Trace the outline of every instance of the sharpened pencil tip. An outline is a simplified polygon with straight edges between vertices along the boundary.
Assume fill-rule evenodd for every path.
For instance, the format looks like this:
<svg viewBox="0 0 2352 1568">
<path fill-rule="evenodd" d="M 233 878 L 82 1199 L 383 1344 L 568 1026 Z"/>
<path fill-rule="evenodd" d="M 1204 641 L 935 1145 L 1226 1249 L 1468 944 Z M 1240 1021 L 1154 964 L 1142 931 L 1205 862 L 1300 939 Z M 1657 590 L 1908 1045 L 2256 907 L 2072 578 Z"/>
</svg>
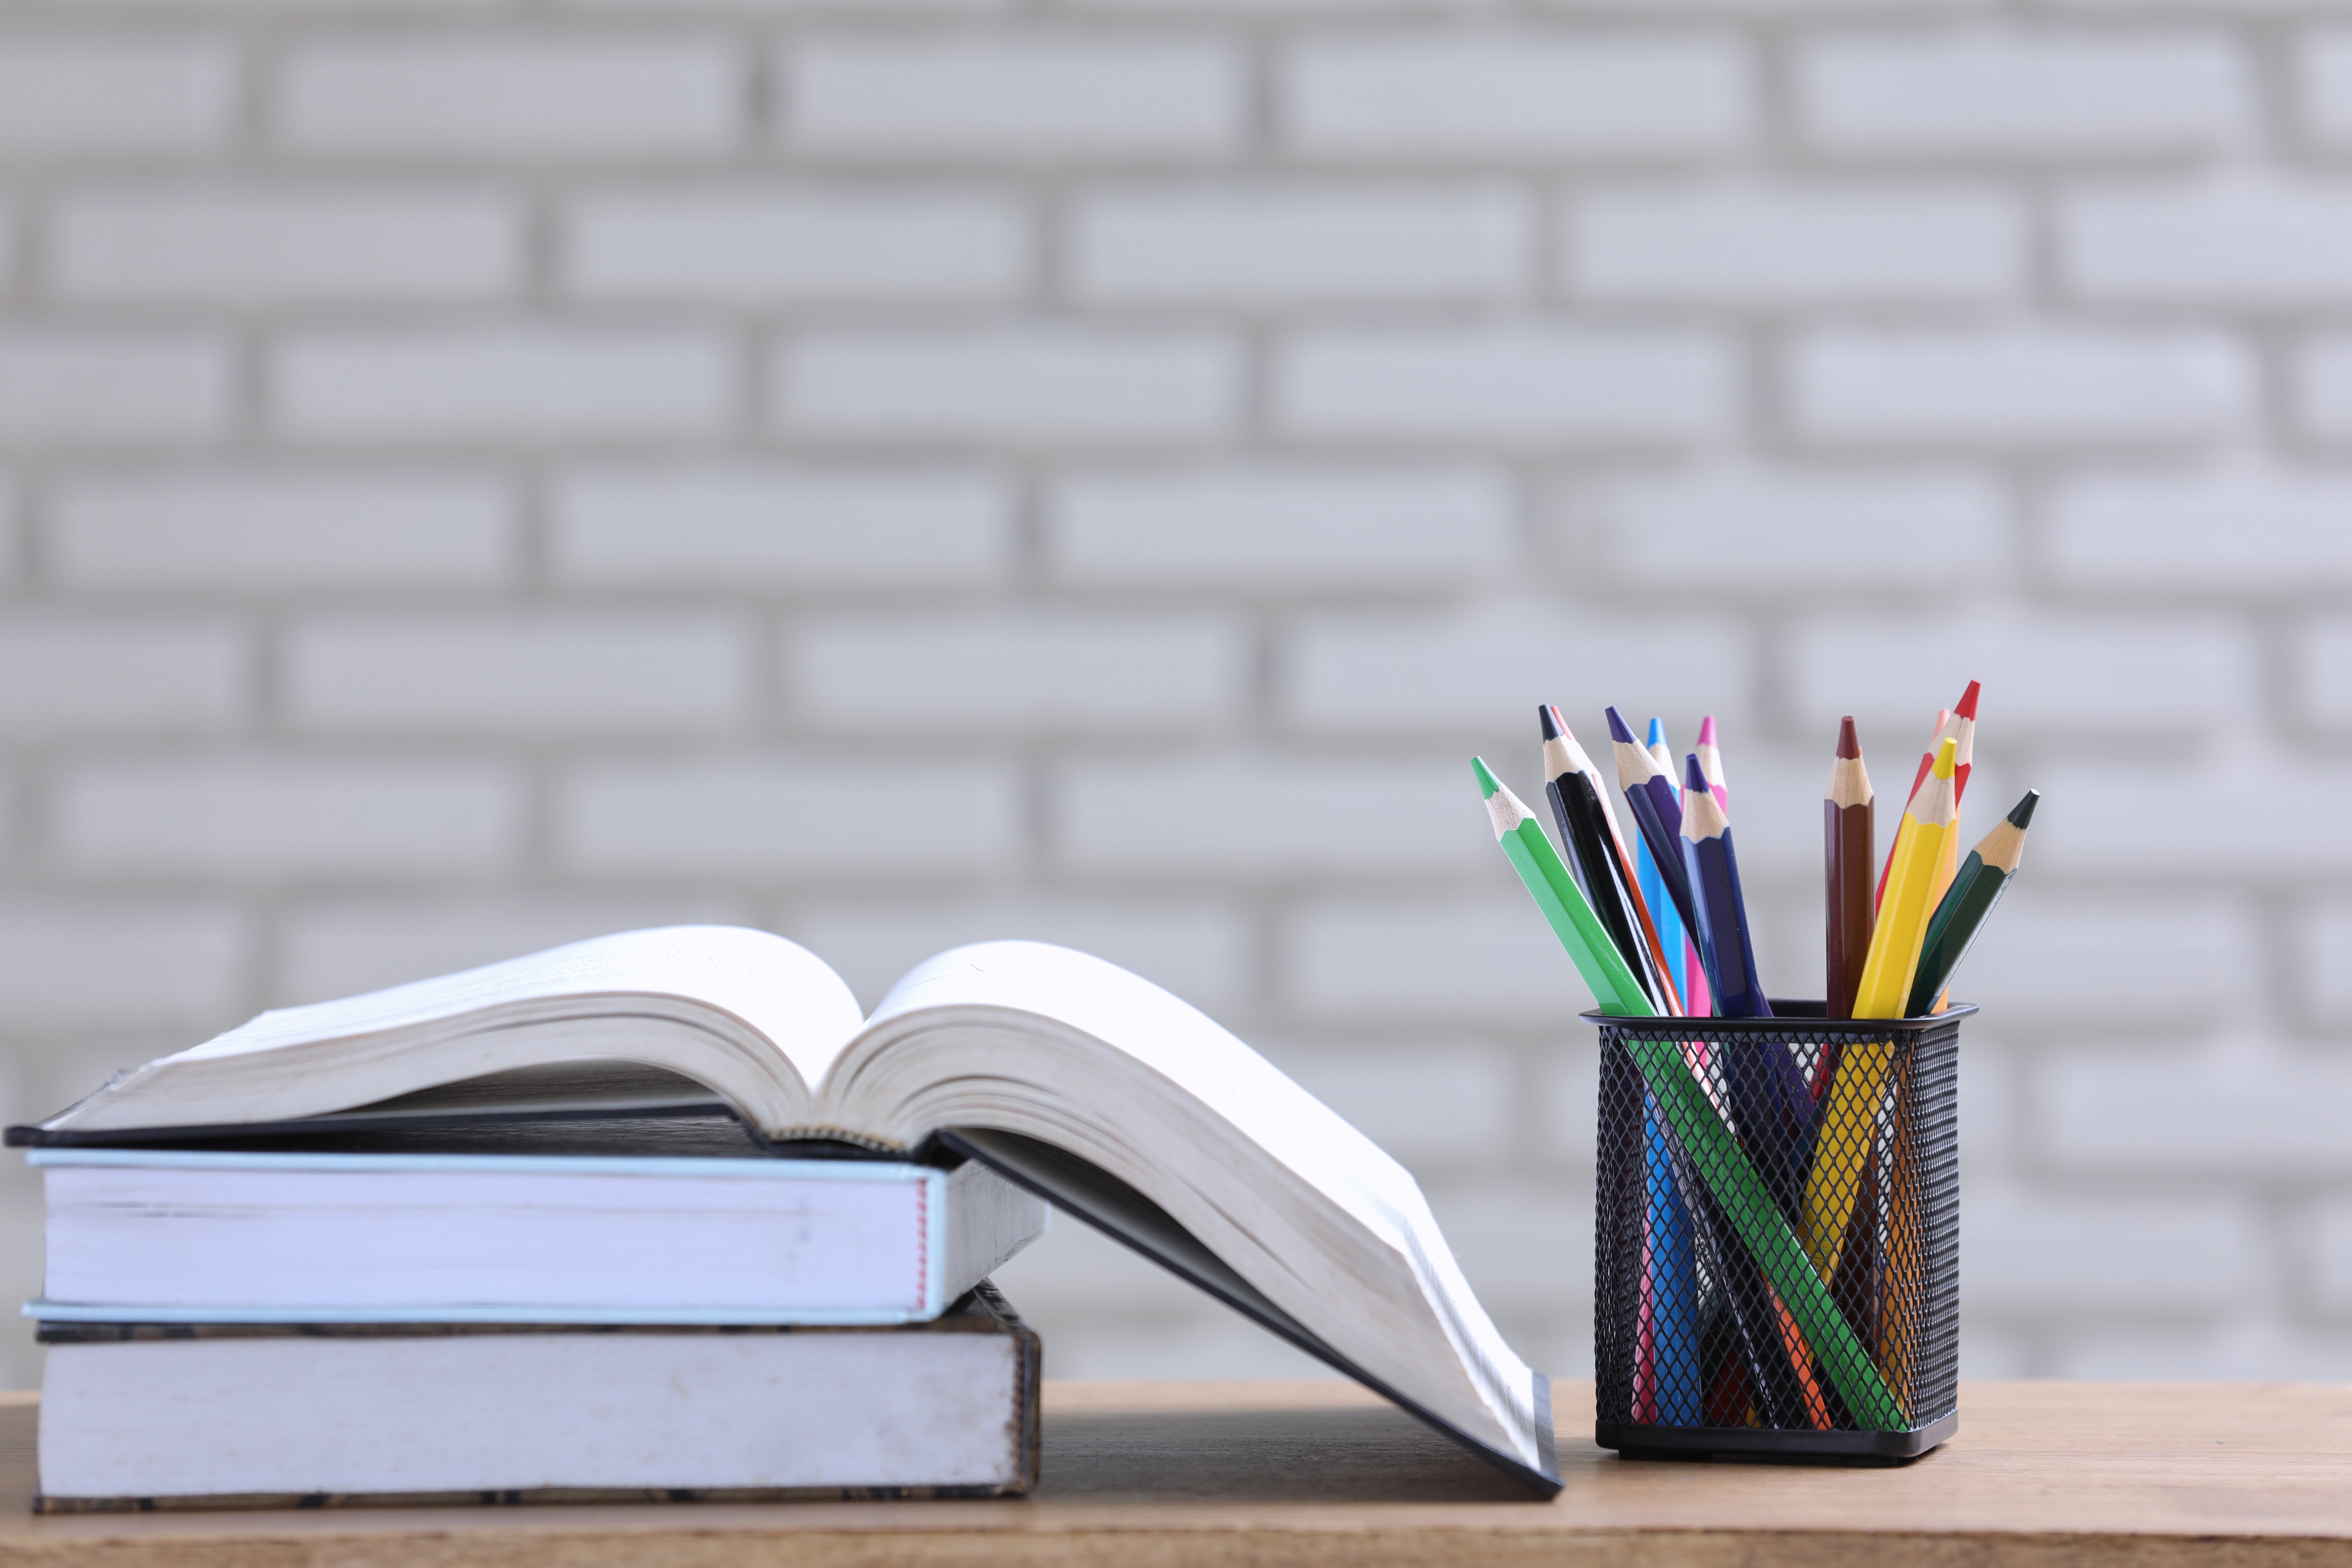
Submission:
<svg viewBox="0 0 2352 1568">
<path fill-rule="evenodd" d="M 2007 816 L 2006 820 L 2012 826 L 2021 830 L 2028 828 L 2040 797 L 2039 791 L 2029 789 L 2021 799 Z"/>
<path fill-rule="evenodd" d="M 1556 717 L 1553 704 L 1538 704 L 1538 715 L 1541 739 L 1548 742 L 1559 738 L 1562 727 Z"/>
<path fill-rule="evenodd" d="M 1501 786 L 1499 781 L 1480 757 L 1474 755 L 1472 762 L 1475 776 L 1480 787 L 1483 798 L 1491 798 Z"/>
<path fill-rule="evenodd" d="M 1650 720 L 1646 738 L 1646 744 L 1653 749 L 1666 743 L 1666 735 L 1663 718 L 1654 716 Z"/>
<path fill-rule="evenodd" d="M 1972 722 L 1976 721 L 1978 701 L 1980 687 L 1980 681 L 1972 679 L 1952 712 Z"/>
<path fill-rule="evenodd" d="M 1862 754 L 1855 721 L 1849 715 L 1842 718 L 1835 755 L 1842 758 L 1859 758 Z"/>
<path fill-rule="evenodd" d="M 1634 735 L 1620 712 L 1615 707 L 1612 706 L 1603 710 L 1612 741 L 1626 743 L 1637 743 Z"/>
<path fill-rule="evenodd" d="M 1715 718 L 1711 715 L 1704 715 L 1701 720 L 1696 744 L 1702 747 L 1717 744 Z"/>
<path fill-rule="evenodd" d="M 1704 770 L 1696 752 L 1685 755 L 1685 789 L 1706 794 L 1709 791 Z"/>
<path fill-rule="evenodd" d="M 1957 764 L 1957 740 L 1946 737 L 1940 743 L 1931 771 L 1934 776 L 1940 779 L 1948 779 L 1954 776 Z"/>
</svg>

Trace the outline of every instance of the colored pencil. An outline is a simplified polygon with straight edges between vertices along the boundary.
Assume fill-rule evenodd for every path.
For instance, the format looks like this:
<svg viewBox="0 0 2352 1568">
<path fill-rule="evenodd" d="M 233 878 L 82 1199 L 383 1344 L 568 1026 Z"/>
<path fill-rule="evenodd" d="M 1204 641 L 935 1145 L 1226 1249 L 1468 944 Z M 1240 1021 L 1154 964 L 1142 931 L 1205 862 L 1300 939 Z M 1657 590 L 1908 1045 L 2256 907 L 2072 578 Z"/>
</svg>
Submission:
<svg viewBox="0 0 2352 1568">
<path fill-rule="evenodd" d="M 1702 1331 L 1689 1208 L 1674 1168 L 1668 1134 L 1654 1096 L 1645 1093 L 1643 1158 L 1645 1265 L 1643 1279 L 1649 1320 L 1643 1326 L 1654 1419 L 1666 1425 L 1696 1426 L 1702 1421 L 1704 1368 L 1697 1362 Z M 1659 1370 L 1655 1342 L 1663 1335 L 1669 1349 L 1664 1371 Z"/>
<path fill-rule="evenodd" d="M 1570 868 L 1619 951 L 1660 1012 L 1679 1016 L 1683 1008 L 1678 994 L 1670 998 L 1665 966 L 1639 923 L 1636 889 L 1623 867 L 1604 813 L 1604 798 L 1596 792 L 1589 773 L 1590 763 L 1548 706 L 1538 706 L 1547 794 Z"/>
<path fill-rule="evenodd" d="M 1716 1009 L 1695 931 L 1685 927 L 1682 942 L 1684 969 L 1689 977 L 1685 994 L 1687 1010 L 1691 1016 L 1715 1016 Z M 1675 784 L 1677 803 L 1682 800 L 1680 775 L 1666 741 L 1665 726 L 1662 717 L 1653 716 L 1649 721 L 1646 739 L 1647 748 L 1659 769 Z"/>
<path fill-rule="evenodd" d="M 1993 908 L 2015 877 L 2039 794 L 2030 789 L 2013 809 L 1971 849 L 1930 919 L 1923 942 L 1920 960 L 1906 1005 L 1906 1016 L 1916 1016 L 1927 1012 L 1971 947 Z"/>
<path fill-rule="evenodd" d="M 1965 796 L 1967 782 L 1972 770 L 1973 742 L 1980 682 L 1971 679 L 1956 707 L 1938 711 L 1933 736 L 1917 766 L 1913 785 L 1906 796 L 1906 803 L 1927 779 L 1942 742 L 1948 738 L 1956 743 L 1954 799 L 1957 805 Z M 1892 865 L 1893 848 L 1891 845 L 1885 867 L 1882 868 L 1875 898 L 1883 902 L 1887 873 Z"/>
<path fill-rule="evenodd" d="M 1944 740 L 1930 772 L 1906 807 L 1897 833 L 1891 876 L 1874 931 L 1853 1011 L 1856 1018 L 1899 1017 L 1916 975 L 1928 910 L 1926 902 L 1947 836 L 1956 817 L 1952 784 L 1956 742 Z M 1884 1089 L 1895 1060 L 1895 1044 L 1888 1041 L 1852 1041 L 1842 1053 L 1822 1120 L 1804 1193 L 1804 1233 L 1809 1254 L 1823 1280 L 1834 1278 L 1855 1204 L 1867 1150 L 1875 1142 Z"/>
<path fill-rule="evenodd" d="M 1613 1016 L 1654 1016 L 1659 1013 L 1611 940 L 1607 931 L 1529 811 L 1490 771 L 1481 758 L 1473 758 L 1474 774 L 1485 797 L 1496 836 L 1603 1012 Z"/>
<path fill-rule="evenodd" d="M 1850 1018 L 1874 924 L 1875 902 L 1869 865 L 1874 855 L 1874 803 L 1853 719 L 1848 715 L 1842 720 L 1833 765 L 1824 802 L 1827 932 L 1827 977 L 1824 1016 L 1832 1018 Z"/>
<path fill-rule="evenodd" d="M 1696 926 L 1689 888 L 1680 851 L 1681 807 L 1678 790 L 1670 773 L 1662 770 L 1649 751 L 1636 740 L 1616 708 L 1611 707 L 1604 710 L 1612 738 L 1619 784 L 1629 804 L 1642 838 L 1648 847 L 1660 873 L 1664 892 L 1686 931 Z"/>
<path fill-rule="evenodd" d="M 1667 943 L 1659 919 L 1656 894 L 1640 869 L 1637 854 L 1630 852 L 1611 802 L 1611 791 L 1591 756 L 1578 742 L 1557 705 L 1548 705 L 1548 719 L 1562 741 L 1569 758 L 1589 780 L 1627 889 L 1637 930 L 1652 954 L 1653 964 L 1672 975 L 1672 992 L 1680 1009 L 1688 1012 L 1683 973 L 1679 965 L 1679 945 Z M 1637 834 L 1632 848 L 1638 852 L 1643 842 Z"/>
<path fill-rule="evenodd" d="M 1712 715 L 1702 716 L 1696 750 L 1707 785 L 1720 807 L 1728 812 L 1728 791 L 1717 741 L 1716 721 Z"/>
<path fill-rule="evenodd" d="M 1866 1430 L 1902 1430 L 1906 1423 L 1869 1354 L 1830 1298 L 1825 1286 L 1744 1152 L 1672 1039 L 1635 1037 L 1625 1044 L 1677 1145 L 1701 1177 L 1728 1224 L 1783 1301 L 1847 1408 Z M 1529 813 L 1475 757 L 1473 769 L 1501 845 L 1564 947 L 1607 1013 L 1613 996 L 1630 1017 L 1656 1016 L 1591 909 Z"/>
<path fill-rule="evenodd" d="M 1771 1011 L 1758 977 L 1732 836 L 1727 815 L 1716 798 L 1696 753 L 1686 758 L 1681 846 L 1697 921 L 1702 961 L 1707 971 L 1719 1017 L 1770 1017 Z"/>
</svg>

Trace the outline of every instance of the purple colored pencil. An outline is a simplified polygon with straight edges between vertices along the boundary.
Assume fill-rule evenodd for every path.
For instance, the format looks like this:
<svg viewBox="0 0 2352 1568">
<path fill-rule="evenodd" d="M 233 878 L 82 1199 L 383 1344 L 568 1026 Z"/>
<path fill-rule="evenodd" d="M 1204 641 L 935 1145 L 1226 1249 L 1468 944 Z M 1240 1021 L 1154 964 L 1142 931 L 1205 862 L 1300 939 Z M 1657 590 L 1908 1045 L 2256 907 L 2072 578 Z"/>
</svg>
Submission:
<svg viewBox="0 0 2352 1568">
<path fill-rule="evenodd" d="M 1694 904 L 1682 849 L 1683 808 L 1676 784 L 1633 734 L 1618 710 L 1612 706 L 1604 710 L 1613 744 L 1619 782 L 1671 901 L 1686 930 L 1696 931 Z"/>
</svg>

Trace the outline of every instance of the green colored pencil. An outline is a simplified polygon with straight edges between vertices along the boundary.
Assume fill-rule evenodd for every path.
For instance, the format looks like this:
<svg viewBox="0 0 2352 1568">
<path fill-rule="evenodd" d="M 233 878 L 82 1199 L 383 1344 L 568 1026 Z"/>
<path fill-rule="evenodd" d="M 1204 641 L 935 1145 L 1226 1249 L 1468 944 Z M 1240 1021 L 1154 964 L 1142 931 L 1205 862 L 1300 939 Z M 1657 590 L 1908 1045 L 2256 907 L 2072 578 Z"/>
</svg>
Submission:
<svg viewBox="0 0 2352 1568">
<path fill-rule="evenodd" d="M 1627 1047 L 1685 1152 L 1739 1233 L 1739 1237 L 1795 1319 L 1853 1416 L 1868 1429 L 1902 1431 L 1910 1425 L 1866 1350 L 1845 1321 L 1759 1174 L 1689 1069 L 1677 1042 L 1663 1039 L 1628 1039 Z M 1531 813 L 1496 777 L 1481 759 L 1473 757 L 1474 771 L 1499 842 L 1605 1013 L 1632 1017 L 1659 1016 Z"/>
<path fill-rule="evenodd" d="M 2040 795 L 2030 789 L 2017 805 L 1970 851 L 1930 918 L 1914 984 L 1907 1000 L 1905 1016 L 1921 1016 L 1932 1009 L 2018 869 L 2026 835 Z"/>
</svg>

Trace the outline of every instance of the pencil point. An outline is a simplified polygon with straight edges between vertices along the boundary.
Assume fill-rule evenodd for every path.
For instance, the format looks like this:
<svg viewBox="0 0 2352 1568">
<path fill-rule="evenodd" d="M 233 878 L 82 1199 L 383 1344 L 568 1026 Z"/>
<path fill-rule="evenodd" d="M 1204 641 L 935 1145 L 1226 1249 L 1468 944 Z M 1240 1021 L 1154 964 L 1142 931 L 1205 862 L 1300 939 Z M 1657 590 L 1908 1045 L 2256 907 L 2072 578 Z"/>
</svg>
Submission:
<svg viewBox="0 0 2352 1568">
<path fill-rule="evenodd" d="M 2038 790 L 2029 789 L 2005 819 L 2012 826 L 2021 830 L 2029 826 L 2040 797 Z"/>
<path fill-rule="evenodd" d="M 1716 721 L 1712 715 L 1704 715 L 1701 721 L 1696 743 L 1700 746 L 1717 745 Z"/>
<path fill-rule="evenodd" d="M 1618 710 L 1612 706 L 1605 709 L 1605 715 L 1612 741 L 1631 744 L 1638 743 L 1633 732 Z"/>
<path fill-rule="evenodd" d="M 1855 721 L 1851 715 L 1842 718 L 1835 754 L 1842 758 L 1857 758 L 1862 755 Z"/>
<path fill-rule="evenodd" d="M 1940 742 L 1931 771 L 1934 776 L 1940 779 L 1951 779 L 1956 771 L 1957 740 L 1948 737 Z"/>
<path fill-rule="evenodd" d="M 1957 715 L 1974 722 L 1977 716 L 1977 707 L 1980 686 L 1980 681 L 1972 679 L 1969 684 L 1961 699 L 1953 710 Z"/>
<path fill-rule="evenodd" d="M 1480 756 L 1474 756 L 1472 760 L 1474 774 L 1479 785 L 1483 797 L 1491 798 L 1501 787 L 1499 780 L 1495 776 Z"/>
<path fill-rule="evenodd" d="M 1652 749 L 1666 743 L 1666 735 L 1663 718 L 1654 716 L 1650 721 L 1645 742 Z"/>
<path fill-rule="evenodd" d="M 1538 704 L 1538 714 L 1541 740 L 1551 741 L 1560 738 L 1561 727 L 1555 716 L 1553 704 Z"/>
<path fill-rule="evenodd" d="M 1685 755 L 1685 788 L 1705 794 L 1709 791 L 1704 770 L 1696 752 Z"/>
</svg>

